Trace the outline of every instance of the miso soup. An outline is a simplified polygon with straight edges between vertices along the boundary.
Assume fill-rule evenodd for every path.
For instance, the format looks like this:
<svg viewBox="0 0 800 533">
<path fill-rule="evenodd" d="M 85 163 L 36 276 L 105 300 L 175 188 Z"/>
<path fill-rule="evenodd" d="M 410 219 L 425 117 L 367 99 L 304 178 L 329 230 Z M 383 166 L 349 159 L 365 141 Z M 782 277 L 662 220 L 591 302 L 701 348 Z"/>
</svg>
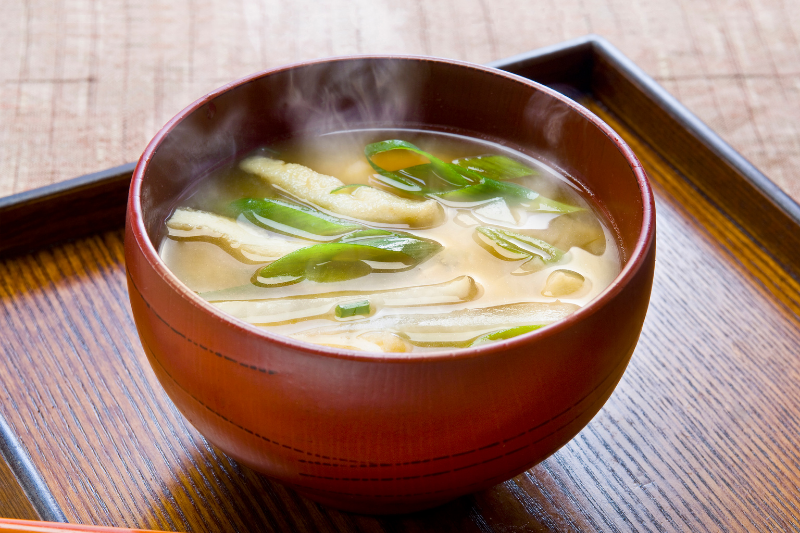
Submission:
<svg viewBox="0 0 800 533">
<path fill-rule="evenodd" d="M 510 338 L 543 327 L 571 314 L 603 291 L 621 271 L 617 239 L 600 213 L 579 186 L 539 160 L 499 144 L 453 134 L 411 130 L 373 130 L 344 131 L 310 138 L 297 138 L 267 146 L 204 178 L 176 207 L 167 221 L 159 254 L 171 271 L 199 296 L 238 319 L 279 334 L 322 345 L 375 352 L 412 352 L 471 347 Z"/>
</svg>

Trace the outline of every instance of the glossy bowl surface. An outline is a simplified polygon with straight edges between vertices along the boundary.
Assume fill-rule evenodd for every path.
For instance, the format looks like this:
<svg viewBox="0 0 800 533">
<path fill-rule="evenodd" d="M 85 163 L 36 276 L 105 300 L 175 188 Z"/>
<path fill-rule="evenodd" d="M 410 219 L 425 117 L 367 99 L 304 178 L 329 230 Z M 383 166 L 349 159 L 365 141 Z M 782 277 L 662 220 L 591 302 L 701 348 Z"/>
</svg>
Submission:
<svg viewBox="0 0 800 533">
<path fill-rule="evenodd" d="M 185 108 L 156 135 L 141 157 L 131 185 L 126 225 L 125 248 L 131 304 L 141 340 L 155 374 L 177 407 L 204 436 L 230 456 L 320 502 L 348 510 L 369 513 L 405 512 L 430 507 L 503 481 L 541 461 L 573 438 L 601 408 L 622 376 L 639 337 L 650 297 L 655 257 L 655 215 L 652 193 L 640 163 L 618 135 L 589 111 L 546 87 L 504 72 L 465 63 L 417 57 L 356 57 L 317 61 L 266 71 L 225 86 Z M 370 354 L 312 345 L 269 333 L 231 318 L 196 296 L 171 274 L 156 254 L 164 222 L 179 199 L 195 181 L 215 168 L 273 140 L 295 134 L 386 126 L 436 129 L 464 133 L 501 142 L 535 155 L 583 184 L 612 221 L 625 260 L 621 274 L 598 298 L 563 321 L 526 335 L 478 348 L 421 354 Z"/>
</svg>

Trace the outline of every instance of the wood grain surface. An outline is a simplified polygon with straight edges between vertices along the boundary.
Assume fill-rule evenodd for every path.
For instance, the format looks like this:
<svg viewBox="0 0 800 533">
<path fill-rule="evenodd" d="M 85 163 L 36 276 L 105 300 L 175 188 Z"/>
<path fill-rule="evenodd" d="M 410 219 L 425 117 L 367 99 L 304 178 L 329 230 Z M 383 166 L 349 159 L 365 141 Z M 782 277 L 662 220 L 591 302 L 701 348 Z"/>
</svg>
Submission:
<svg viewBox="0 0 800 533">
<path fill-rule="evenodd" d="M 431 0 L 400 3 L 387 0 L 243 0 L 235 3 L 222 0 L 107 2 L 92 0 L 4 0 L 0 28 L 0 195 L 12 194 L 136 160 L 153 134 L 172 116 L 195 99 L 224 83 L 263 69 L 324 56 L 373 53 L 426 54 L 483 63 L 595 32 L 610 40 L 792 196 L 800 200 L 800 58 L 800 2 L 793 0 L 476 0 Z"/>
<path fill-rule="evenodd" d="M 509 481 L 427 512 L 397 517 L 365 517 L 326 509 L 233 462 L 199 436 L 164 395 L 150 370 L 138 340 L 127 303 L 120 231 L 111 231 L 0 263 L 0 298 L 2 415 L 18 435 L 70 522 L 172 530 L 299 531 L 755 531 L 800 530 L 800 390 L 797 386 L 800 327 L 797 312 L 800 292 L 793 276 L 709 197 L 699 193 L 691 178 L 601 103 L 585 101 L 630 142 L 656 186 L 658 209 L 658 261 L 651 305 L 640 342 L 622 382 L 601 412 L 576 438 L 543 463 Z"/>
<path fill-rule="evenodd" d="M 49 521 L 64 522 L 67 520 L 56 504 L 51 492 L 42 479 L 26 450 L 4 418 L 0 415 L 0 465 L 0 517 L 10 517 L 29 520 L 35 519 Z"/>
<path fill-rule="evenodd" d="M 22 489 L 16 478 L 6 462 L 0 459 L 0 517 L 17 517 L 21 519 L 34 520 L 38 520 L 40 517 Z"/>
</svg>

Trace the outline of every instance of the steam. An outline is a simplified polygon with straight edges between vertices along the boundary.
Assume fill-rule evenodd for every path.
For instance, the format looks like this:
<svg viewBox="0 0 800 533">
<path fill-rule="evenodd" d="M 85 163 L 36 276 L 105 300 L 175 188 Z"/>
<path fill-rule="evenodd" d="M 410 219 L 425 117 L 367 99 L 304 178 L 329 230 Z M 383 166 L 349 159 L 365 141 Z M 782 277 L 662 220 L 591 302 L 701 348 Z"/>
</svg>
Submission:
<svg viewBox="0 0 800 533">
<path fill-rule="evenodd" d="M 553 98 L 546 93 L 536 92 L 531 97 L 524 109 L 525 119 L 525 123 L 542 125 L 541 128 L 546 146 L 547 151 L 554 151 L 563 141 L 563 130 L 566 122 L 574 112 L 566 105 L 560 102 L 554 102 Z"/>
<path fill-rule="evenodd" d="M 368 128 L 395 128 L 420 123 L 419 102 L 429 75 L 425 65 L 399 59 L 378 61 L 368 58 L 356 58 L 303 65 L 255 79 L 218 96 L 188 116 L 170 132 L 168 139 L 156 153 L 151 164 L 160 167 L 157 179 L 150 181 L 143 198 L 148 214 L 148 229 L 156 248 L 163 233 L 163 225 L 174 209 L 201 189 L 201 198 L 213 197 L 222 191 L 222 186 L 208 187 L 206 176 L 237 161 L 258 147 L 268 147 L 272 142 L 294 137 L 315 137 L 329 133 Z M 156 201 L 155 197 L 167 198 L 167 202 Z M 149 190 L 153 192 L 152 201 L 148 201 Z M 164 195 L 164 186 L 171 192 Z M 160 160 L 162 155 L 171 161 Z"/>
<path fill-rule="evenodd" d="M 418 66 L 405 61 L 373 61 L 366 58 L 361 60 L 335 61 L 326 64 L 300 68 L 290 73 L 290 82 L 286 100 L 287 108 L 291 110 L 292 129 L 302 135 L 318 135 L 332 132 L 369 127 L 380 128 L 390 127 L 395 128 L 412 120 L 418 105 L 420 94 L 427 76 Z"/>
</svg>

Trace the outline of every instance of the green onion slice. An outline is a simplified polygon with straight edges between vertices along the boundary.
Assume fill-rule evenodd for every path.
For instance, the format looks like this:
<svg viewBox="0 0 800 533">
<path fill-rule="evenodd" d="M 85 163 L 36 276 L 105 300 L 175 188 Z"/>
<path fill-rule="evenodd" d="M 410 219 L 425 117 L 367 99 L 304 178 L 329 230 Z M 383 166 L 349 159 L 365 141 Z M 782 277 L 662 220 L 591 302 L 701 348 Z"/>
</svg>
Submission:
<svg viewBox="0 0 800 533">
<path fill-rule="evenodd" d="M 409 143 L 401 140 L 387 140 L 367 145 L 364 150 L 368 162 L 379 175 L 376 180 L 385 185 L 413 195 L 433 197 L 452 202 L 475 202 L 495 198 L 503 198 L 514 203 L 529 204 L 531 208 L 538 209 L 540 204 L 549 206 L 547 210 L 556 210 L 560 212 L 568 212 L 580 209 L 544 198 L 534 191 L 514 183 L 500 181 L 533 174 L 534 170 L 504 156 L 482 156 L 457 160 L 455 164 L 445 162 Z M 410 151 L 428 159 L 429 163 L 414 166 L 395 171 L 385 170 L 372 160 L 374 155 L 398 149 Z M 563 206 L 559 211 L 555 206 Z"/>
<path fill-rule="evenodd" d="M 541 328 L 544 325 L 530 325 L 526 326 L 519 326 L 500 330 L 479 336 L 472 341 L 468 346 L 470 347 L 474 347 L 496 341 L 509 339 Z"/>
<path fill-rule="evenodd" d="M 328 241 L 341 235 L 358 230 L 363 229 L 362 225 L 354 222 L 329 215 L 314 208 L 277 199 L 266 199 L 243 198 L 232 203 L 231 207 L 238 213 L 244 215 L 250 222 L 261 227 L 277 232 L 308 240 L 323 241 Z"/>
<path fill-rule="evenodd" d="M 366 300 L 360 300 L 347 302 L 337 305 L 335 309 L 335 316 L 338 318 L 345 318 L 360 315 L 366 316 L 370 314 L 370 301 L 365 299 Z"/>
<path fill-rule="evenodd" d="M 540 260 L 544 263 L 556 263 L 563 257 L 565 252 L 542 240 L 508 230 L 494 228 L 483 226 L 479 226 L 475 230 L 490 240 L 497 246 L 512 253 L 511 259 L 518 259 L 527 258 Z"/>
<path fill-rule="evenodd" d="M 583 211 L 583 208 L 563 203 L 544 197 L 540 197 L 535 203 L 536 210 L 541 211 L 561 213 L 570 213 L 578 211 Z"/>
<path fill-rule="evenodd" d="M 444 193 L 436 194 L 439 198 L 453 202 L 472 202 L 489 199 L 498 198 L 503 198 L 507 200 L 515 200 L 519 202 L 534 201 L 541 197 L 539 194 L 532 190 L 513 183 L 506 183 L 490 179 L 482 179 L 480 183 Z"/>
<path fill-rule="evenodd" d="M 365 147 L 365 157 L 374 170 L 387 179 L 384 183 L 396 182 L 399 188 L 408 192 L 428 194 L 430 192 L 467 186 L 476 180 L 467 178 L 469 171 L 465 172 L 460 167 L 445 162 L 422 150 L 410 143 L 400 140 L 388 140 L 370 144 Z M 429 160 L 428 164 L 419 165 L 398 171 L 389 171 L 382 168 L 372 161 L 372 156 L 397 149 L 407 150 L 417 154 Z"/>
<path fill-rule="evenodd" d="M 305 279 L 317 282 L 334 282 L 358 278 L 373 272 L 390 272 L 407 270 L 416 266 L 441 250 L 442 246 L 434 241 L 417 237 L 413 235 L 376 229 L 368 229 L 354 232 L 346 235 L 334 243 L 318 244 L 301 249 L 286 255 L 255 273 L 253 283 L 262 286 L 282 286 L 300 282 Z"/>
<path fill-rule="evenodd" d="M 461 167 L 481 175 L 482 177 L 489 178 L 493 180 L 506 180 L 520 178 L 527 176 L 539 174 L 536 170 L 508 157 L 500 155 L 484 155 L 457 159 L 452 162 Z"/>
</svg>

